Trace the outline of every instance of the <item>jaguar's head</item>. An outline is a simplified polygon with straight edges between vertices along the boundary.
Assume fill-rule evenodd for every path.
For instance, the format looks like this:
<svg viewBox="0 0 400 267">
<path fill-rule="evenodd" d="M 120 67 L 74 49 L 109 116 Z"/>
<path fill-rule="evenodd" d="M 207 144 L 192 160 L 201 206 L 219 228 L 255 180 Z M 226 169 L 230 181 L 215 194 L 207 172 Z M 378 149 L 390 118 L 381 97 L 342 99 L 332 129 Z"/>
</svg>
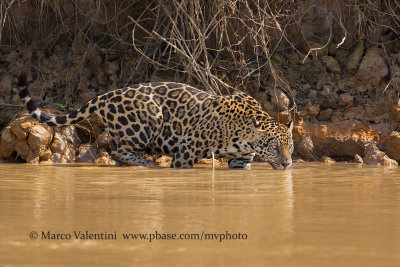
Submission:
<svg viewBox="0 0 400 267">
<path fill-rule="evenodd" d="M 291 168 L 292 164 L 292 160 L 291 156 L 293 152 L 293 142 L 292 135 L 293 125 L 293 121 L 289 122 L 287 125 L 281 124 L 275 121 L 261 122 L 254 120 L 254 124 L 256 128 L 256 131 L 258 136 L 255 145 L 255 151 L 263 160 L 268 162 L 274 169 L 286 169 Z"/>
</svg>

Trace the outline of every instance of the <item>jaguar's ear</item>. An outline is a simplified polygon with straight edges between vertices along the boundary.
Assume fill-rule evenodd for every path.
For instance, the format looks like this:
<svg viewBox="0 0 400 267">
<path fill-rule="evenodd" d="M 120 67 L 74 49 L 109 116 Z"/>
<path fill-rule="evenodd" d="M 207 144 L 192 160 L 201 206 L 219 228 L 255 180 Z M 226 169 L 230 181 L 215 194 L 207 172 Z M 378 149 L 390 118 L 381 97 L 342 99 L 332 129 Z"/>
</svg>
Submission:
<svg viewBox="0 0 400 267">
<path fill-rule="evenodd" d="M 266 130 L 262 128 L 262 126 L 261 121 L 260 123 L 257 119 L 253 118 L 253 123 L 256 129 L 261 132 L 265 132 Z"/>
<path fill-rule="evenodd" d="M 286 125 L 291 133 L 293 130 L 293 120 L 292 120 L 287 124 Z"/>
</svg>

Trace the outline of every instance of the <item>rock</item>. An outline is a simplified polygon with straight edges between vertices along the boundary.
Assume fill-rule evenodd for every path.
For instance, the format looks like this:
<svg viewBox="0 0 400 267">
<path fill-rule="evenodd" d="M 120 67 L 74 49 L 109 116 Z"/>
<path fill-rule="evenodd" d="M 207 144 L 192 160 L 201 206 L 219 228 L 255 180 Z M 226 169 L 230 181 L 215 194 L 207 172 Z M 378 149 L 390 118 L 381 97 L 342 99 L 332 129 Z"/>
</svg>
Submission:
<svg viewBox="0 0 400 267">
<path fill-rule="evenodd" d="M 335 54 L 335 58 L 341 66 L 346 65 L 347 60 L 346 55 L 347 57 L 347 51 L 343 49 L 340 49 L 340 48 L 336 50 Z"/>
<path fill-rule="evenodd" d="M 116 161 L 114 160 L 110 157 L 103 156 L 98 158 L 94 161 L 94 165 L 109 165 L 114 166 L 116 165 Z"/>
<path fill-rule="evenodd" d="M 3 158 L 9 159 L 12 155 L 15 150 L 13 142 L 11 129 L 10 126 L 7 126 L 3 131 L 1 135 L 0 144 L 0 157 Z"/>
<path fill-rule="evenodd" d="M 12 132 L 15 136 L 18 141 L 20 141 L 25 140 L 28 135 L 29 131 L 29 129 L 33 127 L 33 125 L 31 121 L 22 122 L 19 118 L 19 122 L 9 124 Z"/>
<path fill-rule="evenodd" d="M 335 160 L 331 158 L 326 156 L 322 156 L 321 158 L 321 162 L 329 164 L 336 163 L 336 162 Z"/>
<path fill-rule="evenodd" d="M 64 156 L 66 162 L 74 162 L 75 158 L 76 147 L 80 144 L 79 140 L 76 138 L 76 134 L 74 132 L 74 128 L 73 126 L 69 126 L 67 127 L 62 127 L 59 132 L 54 133 L 53 140 L 50 146 L 51 151 L 54 153 L 58 153 Z"/>
<path fill-rule="evenodd" d="M 291 120 L 292 116 L 290 112 L 286 110 L 287 111 L 279 112 L 269 112 L 269 115 L 274 118 L 274 119 L 280 123 L 284 124 L 288 124 Z"/>
<path fill-rule="evenodd" d="M 367 118 L 369 122 L 381 123 L 382 122 L 387 122 L 388 116 L 389 116 L 388 111 L 389 111 L 387 106 L 386 105 L 386 100 L 385 102 L 383 98 L 377 98 L 373 103 L 369 103 L 364 105 L 366 117 Z"/>
<path fill-rule="evenodd" d="M 73 15 L 75 11 L 75 7 L 73 3 L 71 2 L 66 2 L 62 5 L 62 9 L 65 14 L 65 15 L 67 18 L 73 16 Z"/>
<path fill-rule="evenodd" d="M 99 149 L 102 148 L 104 148 L 108 150 L 111 150 L 111 139 L 109 135 L 105 134 L 99 134 L 97 138 L 96 139 L 95 143 Z"/>
<path fill-rule="evenodd" d="M 328 55 L 333 56 L 335 55 L 337 49 L 337 45 L 332 42 L 330 42 L 328 46 Z"/>
<path fill-rule="evenodd" d="M 97 89 L 99 85 L 96 78 L 92 78 L 90 81 L 90 86 L 96 89 Z"/>
<path fill-rule="evenodd" d="M 320 112 L 318 116 L 318 120 L 321 121 L 327 121 L 331 120 L 332 114 L 333 114 L 333 110 L 331 109 L 327 109 L 320 111 Z"/>
<path fill-rule="evenodd" d="M 364 153 L 365 155 L 363 159 L 363 162 L 368 165 L 380 165 L 393 167 L 398 165 L 398 164 L 395 160 L 391 159 L 383 152 L 378 149 L 375 144 L 370 143 L 365 145 L 365 151 Z"/>
<path fill-rule="evenodd" d="M 46 126 L 39 124 L 32 127 L 29 132 L 29 136 L 27 141 L 29 145 L 29 146 L 34 152 L 35 157 L 40 156 L 47 150 L 50 143 L 52 139 L 52 129 Z M 28 163 L 32 159 L 26 159 Z"/>
<path fill-rule="evenodd" d="M 94 48 L 90 48 L 88 51 L 88 58 L 90 62 L 93 66 L 99 66 L 101 64 L 102 60 L 99 50 L 95 47 Z"/>
<path fill-rule="evenodd" d="M 154 71 L 151 76 L 150 79 L 151 82 L 158 82 L 173 81 L 173 77 L 169 76 L 164 72 L 160 71 Z"/>
<path fill-rule="evenodd" d="M 390 83 L 390 85 L 396 92 L 399 88 L 400 90 L 400 64 L 398 65 L 397 65 L 398 63 L 396 62 L 400 62 L 400 52 L 399 54 L 399 58 L 397 61 L 393 62 L 391 62 L 391 68 L 390 73 L 391 71 Z"/>
<path fill-rule="evenodd" d="M 354 107 L 350 106 L 345 111 L 343 115 L 343 119 L 346 120 L 356 120 L 365 121 L 366 119 L 365 111 L 363 106 L 358 106 Z"/>
<path fill-rule="evenodd" d="M 363 160 L 361 156 L 357 154 L 356 155 L 355 153 L 353 162 L 355 163 L 359 163 L 363 164 Z"/>
<path fill-rule="evenodd" d="M 50 165 L 55 163 L 50 159 L 47 160 L 41 160 L 39 163 L 39 164 L 44 165 Z"/>
<path fill-rule="evenodd" d="M 304 136 L 306 137 L 299 139 L 301 140 L 294 139 L 294 147 L 296 152 L 303 157 L 307 159 L 311 158 L 313 154 L 314 149 L 314 145 L 310 136 Z"/>
<path fill-rule="evenodd" d="M 14 63 L 18 60 L 19 56 L 18 52 L 17 52 L 14 50 L 9 53 L 3 56 L 2 56 L 1 60 L 9 63 Z"/>
<path fill-rule="evenodd" d="M 395 120 L 400 121 L 400 100 L 396 95 L 392 95 L 391 99 L 388 100 L 388 106 L 390 114 L 394 117 Z M 399 84 L 399 89 L 400 87 L 400 82 Z"/>
<path fill-rule="evenodd" d="M 199 163 L 200 164 L 208 165 L 208 166 L 212 167 L 212 159 L 208 159 L 204 158 L 200 160 Z M 222 164 L 221 161 L 220 161 L 216 159 L 214 159 L 214 166 L 218 168 L 219 166 L 220 168 Z"/>
<path fill-rule="evenodd" d="M 112 62 L 108 61 L 105 61 L 104 66 L 104 70 L 107 75 L 111 75 L 117 73 L 115 72 L 119 71 L 119 65 L 117 61 Z"/>
<path fill-rule="evenodd" d="M 100 151 L 102 152 L 98 152 L 98 158 L 95 159 L 94 162 L 95 165 L 110 165 L 114 166 L 116 165 L 116 161 L 112 159 L 110 155 L 105 151 Z"/>
<path fill-rule="evenodd" d="M 339 105 L 342 106 L 352 106 L 353 104 L 353 99 L 354 99 L 352 95 L 348 93 L 344 93 L 339 96 Z"/>
<path fill-rule="evenodd" d="M 300 62 L 300 58 L 298 54 L 294 54 L 290 56 L 289 55 L 288 62 L 291 64 L 298 64 Z"/>
<path fill-rule="evenodd" d="M 50 147 L 52 152 L 55 153 L 63 154 L 65 151 L 67 147 L 67 142 L 66 138 L 59 133 L 55 133 Z"/>
<path fill-rule="evenodd" d="M 381 50 L 375 47 L 373 47 L 368 49 L 360 65 L 357 73 L 357 77 L 366 84 L 370 84 L 373 86 L 379 85 L 380 80 L 388 74 L 388 69 L 381 55 Z"/>
<path fill-rule="evenodd" d="M 34 159 L 37 158 L 39 159 L 38 154 L 40 153 L 35 153 L 35 151 L 33 151 L 27 143 L 25 139 L 24 141 L 18 142 L 14 142 L 14 147 L 13 152 L 16 152 L 18 155 L 20 157 L 26 161 L 28 163 L 33 163 L 37 160 Z"/>
<path fill-rule="evenodd" d="M 356 48 L 353 52 L 348 58 L 346 62 L 346 71 L 350 73 L 356 73 L 358 69 L 363 53 L 364 46 L 363 45 L 363 41 L 360 41 L 360 42 Z"/>
<path fill-rule="evenodd" d="M 114 73 L 115 74 L 112 74 L 109 76 L 110 82 L 111 80 L 117 89 L 117 83 L 119 80 L 119 79 L 118 75 Z"/>
<path fill-rule="evenodd" d="M 294 83 L 301 79 L 301 75 L 302 75 L 300 70 L 296 67 L 289 67 L 287 76 L 288 80 L 292 83 Z"/>
<path fill-rule="evenodd" d="M 271 93 L 271 102 L 281 111 L 287 110 L 289 106 L 290 102 L 289 98 L 287 96 L 282 90 L 278 89 L 272 89 L 270 93 Z"/>
<path fill-rule="evenodd" d="M 400 136 L 399 132 L 392 132 L 388 138 L 387 139 L 385 144 L 386 148 L 386 152 L 389 157 L 394 159 L 399 162 L 400 162 Z"/>
<path fill-rule="evenodd" d="M 333 73 L 341 73 L 342 71 L 339 64 L 335 58 L 330 56 L 323 56 L 322 59 L 326 65 L 327 70 Z"/>
<path fill-rule="evenodd" d="M 395 53 L 400 53 L 400 41 L 398 38 L 394 43 L 393 48 Z"/>
<path fill-rule="evenodd" d="M 14 78 L 15 77 L 7 73 L 3 74 L 4 73 L 0 73 L 0 95 L 4 96 L 8 95 L 6 96 L 10 95 L 12 89 L 12 85 Z"/>
<path fill-rule="evenodd" d="M 295 151 L 298 151 L 301 155 L 308 154 L 308 157 L 315 157 L 326 156 L 334 158 L 347 159 L 353 159 L 355 154 L 364 155 L 364 148 L 365 144 L 378 142 L 380 139 L 379 134 L 369 127 L 366 127 L 361 121 L 346 120 L 348 121 L 343 121 L 327 123 L 311 123 L 302 121 L 295 125 L 293 132 Z M 301 150 L 302 148 L 301 144 L 306 143 L 310 144 L 312 141 L 313 147 L 309 146 L 308 150 Z"/>
<path fill-rule="evenodd" d="M 311 105 L 306 108 L 307 112 L 307 115 L 313 118 L 315 118 L 319 113 L 319 106 L 315 105 Z"/>
<path fill-rule="evenodd" d="M 271 58 L 272 60 L 281 65 L 286 64 L 286 59 L 281 55 L 277 53 L 274 53 Z"/>
<path fill-rule="evenodd" d="M 84 144 L 79 147 L 79 153 L 76 159 L 77 162 L 86 163 L 93 163 L 96 158 L 97 151 L 96 147 L 92 144 Z"/>
<path fill-rule="evenodd" d="M 72 47 L 73 50 L 75 54 L 81 55 L 85 54 L 87 50 L 87 47 L 86 38 L 83 32 L 81 30 L 79 33 L 75 35 L 74 41 Z"/>
<path fill-rule="evenodd" d="M 155 160 L 156 165 L 160 167 L 164 167 L 166 168 L 170 167 L 172 161 L 172 157 L 164 155 L 160 157 Z"/>
<path fill-rule="evenodd" d="M 312 105 L 309 103 L 310 104 L 298 113 L 301 118 L 315 122 L 317 121 L 316 118 L 316 117 L 319 113 L 319 109 L 320 110 L 318 105 Z"/>
<path fill-rule="evenodd" d="M 58 153 L 53 153 L 51 157 L 51 161 L 54 163 L 60 163 L 64 164 L 68 162 L 67 161 L 64 156 Z"/>
<path fill-rule="evenodd" d="M 38 163 L 42 161 L 47 164 L 56 163 L 67 163 L 74 162 L 76 149 L 80 144 L 80 140 L 75 132 L 75 127 L 71 126 L 52 128 L 40 123 L 29 116 L 24 116 L 13 121 L 6 127 L 2 133 L 0 141 L 0 157 L 11 160 L 15 159 L 17 155 L 28 163 Z M 78 162 L 93 162 L 96 156 L 97 150 L 94 144 L 87 144 L 80 147 Z M 104 158 L 102 163 L 113 164 Z M 104 147 L 102 151 L 107 151 Z M 103 157 L 108 155 L 99 155 Z"/>
<path fill-rule="evenodd" d="M 10 103 L 12 104 L 19 105 L 20 103 L 20 97 L 16 94 L 12 95 L 11 94 Z M 12 112 L 13 117 L 15 116 L 15 112 Z M 11 120 L 7 120 L 7 122 L 9 121 Z M 1 118 L 0 120 L 1 122 Z"/>
<path fill-rule="evenodd" d="M 107 82 L 107 78 L 104 72 L 105 71 L 103 71 L 99 69 L 100 70 L 96 71 L 96 78 L 99 85 L 105 85 Z"/>
<path fill-rule="evenodd" d="M 47 149 L 47 150 L 43 152 L 40 156 L 40 160 L 42 161 L 50 161 L 52 154 L 51 150 L 49 149 Z M 50 162 L 48 162 L 49 165 Z"/>
<path fill-rule="evenodd" d="M 11 157 L 15 154 L 19 155 L 23 159 L 27 162 L 32 163 L 38 163 L 41 156 L 42 158 L 49 159 L 48 151 L 48 147 L 52 139 L 53 132 L 51 128 L 40 124 L 31 117 L 26 116 L 24 117 L 18 118 L 10 123 L 10 125 L 5 128 L 2 135 L 0 147 L 0 155 L 5 158 L 12 159 Z"/>
</svg>

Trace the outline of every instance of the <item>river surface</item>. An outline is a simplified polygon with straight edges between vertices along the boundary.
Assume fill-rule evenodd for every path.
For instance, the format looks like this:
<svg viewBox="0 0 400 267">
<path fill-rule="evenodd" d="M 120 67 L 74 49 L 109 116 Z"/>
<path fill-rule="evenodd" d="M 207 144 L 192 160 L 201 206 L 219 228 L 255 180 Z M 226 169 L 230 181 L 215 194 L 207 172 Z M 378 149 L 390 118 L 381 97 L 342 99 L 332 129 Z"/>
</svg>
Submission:
<svg viewBox="0 0 400 267">
<path fill-rule="evenodd" d="M 294 166 L 293 170 L 277 171 L 258 163 L 250 170 L 239 170 L 198 168 L 185 170 L 179 170 L 132 167 L 51 166 L 35 166 L 23 164 L 0 164 L 0 266 L 240 266 L 400 266 L 400 168 L 369 167 L 352 164 L 329 164 L 303 163 Z"/>
</svg>

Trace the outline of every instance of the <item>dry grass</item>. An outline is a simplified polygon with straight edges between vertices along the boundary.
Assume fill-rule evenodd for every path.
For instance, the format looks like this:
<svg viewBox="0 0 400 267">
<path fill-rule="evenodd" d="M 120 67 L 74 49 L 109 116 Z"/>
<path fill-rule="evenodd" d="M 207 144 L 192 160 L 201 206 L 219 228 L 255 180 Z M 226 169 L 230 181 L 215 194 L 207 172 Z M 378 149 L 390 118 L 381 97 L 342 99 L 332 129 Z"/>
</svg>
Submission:
<svg viewBox="0 0 400 267">
<path fill-rule="evenodd" d="M 237 88 L 246 89 L 251 82 L 260 85 L 263 78 L 271 74 L 277 84 L 284 85 L 285 83 L 276 73 L 271 59 L 271 55 L 283 39 L 288 39 L 285 27 L 291 19 L 289 15 L 282 12 L 292 3 L 282 2 L 279 8 L 275 4 L 263 1 L 236 1 L 232 0 L 220 1 L 181 1 L 177 0 L 167 1 L 159 1 L 153 2 L 152 11 L 155 17 L 152 29 L 147 30 L 142 26 L 140 20 L 130 18 L 134 25 L 132 32 L 132 43 L 137 51 L 158 70 L 171 70 L 191 82 L 200 83 L 206 90 L 218 93 L 226 93 Z M 135 33 L 138 29 L 145 31 L 149 37 L 144 44 L 139 45 Z"/>
<path fill-rule="evenodd" d="M 299 54 L 305 59 L 315 50 L 321 49 L 331 43 L 349 50 L 361 39 L 366 39 L 372 44 L 380 44 L 384 47 L 400 37 L 400 5 L 398 1 L 383 0 L 379 1 L 365 0 L 304 1 L 260 0 L 224 0 L 220 1 L 206 0 L 152 0 L 140 1 L 116 0 L 84 1 L 60 0 L 55 1 L 45 0 L 28 1 L 16 0 L 2 0 L 0 6 L 0 44 L 19 46 L 29 42 L 42 48 L 52 49 L 55 44 L 62 42 L 73 43 L 79 33 L 83 36 L 88 49 L 95 47 L 105 48 L 110 57 L 121 57 L 134 49 L 139 54 L 134 71 L 140 74 L 140 81 L 148 81 L 154 72 L 167 73 L 177 80 L 197 85 L 216 94 L 225 93 L 238 89 L 256 92 L 266 85 L 282 89 L 290 96 L 290 87 L 277 71 L 277 64 L 272 60 L 274 53 Z M 325 30 L 317 32 L 306 25 L 318 25 L 318 20 L 324 23 Z M 317 41 L 322 45 L 311 49 L 306 45 L 310 40 Z M 321 13 L 321 6 L 328 10 L 327 14 Z M 133 74 L 125 82 L 131 82 Z M 79 56 L 85 58 L 89 52 Z"/>
</svg>

